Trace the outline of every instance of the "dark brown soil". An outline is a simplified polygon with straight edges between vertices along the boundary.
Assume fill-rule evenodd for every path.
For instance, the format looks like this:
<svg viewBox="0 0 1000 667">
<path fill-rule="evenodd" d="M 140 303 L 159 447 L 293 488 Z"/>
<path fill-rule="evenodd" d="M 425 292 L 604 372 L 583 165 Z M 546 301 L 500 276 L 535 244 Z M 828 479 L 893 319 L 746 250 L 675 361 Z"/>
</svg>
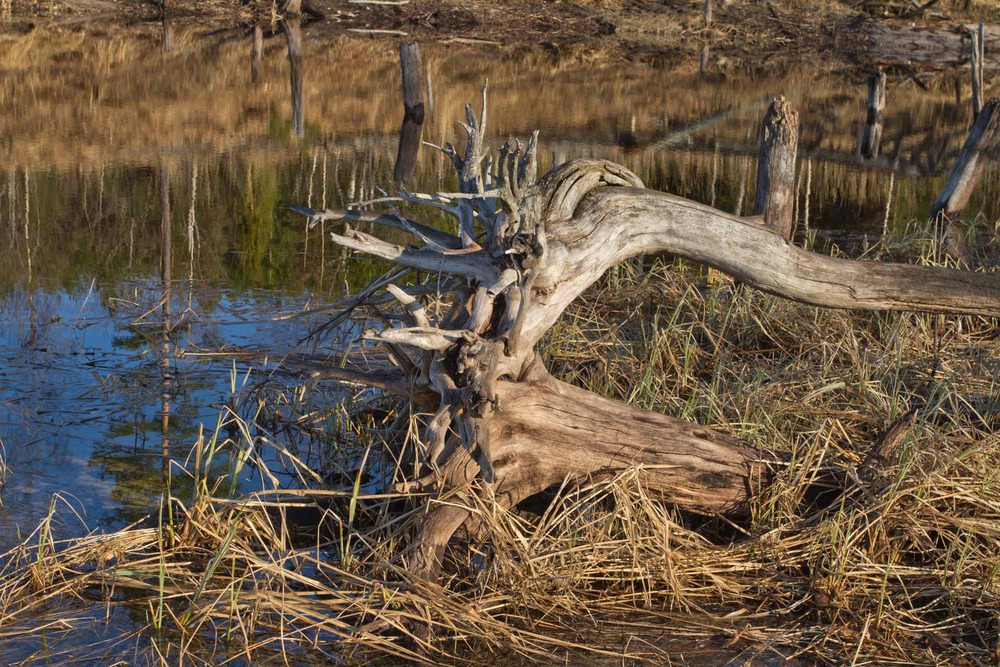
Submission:
<svg viewBox="0 0 1000 667">
<path fill-rule="evenodd" d="M 312 0 L 327 15 L 327 19 L 312 26 L 314 32 L 371 31 L 372 37 L 477 44 L 512 49 L 541 47 L 555 55 L 584 53 L 606 58 L 660 64 L 691 59 L 708 46 L 719 68 L 762 69 L 785 68 L 804 58 L 824 57 L 834 61 L 871 65 L 877 56 L 859 55 L 859 42 L 865 41 L 859 25 L 875 23 L 906 28 L 953 30 L 979 20 L 1000 22 L 1000 6 L 973 2 L 971 11 L 964 11 L 961 0 L 939 0 L 927 11 L 914 15 L 901 0 L 837 2 L 833 0 L 716 0 L 712 25 L 705 27 L 701 0 L 473 0 L 469 1 L 413 0 L 404 5 L 354 4 L 341 0 Z M 13 0 L 13 18 L 0 23 L 0 31 L 24 32 L 44 23 L 77 24 L 109 19 L 129 22 L 158 20 L 163 10 L 157 0 Z M 260 20 L 268 23 L 273 17 L 271 0 L 167 0 L 167 12 L 178 20 L 231 24 Z"/>
</svg>

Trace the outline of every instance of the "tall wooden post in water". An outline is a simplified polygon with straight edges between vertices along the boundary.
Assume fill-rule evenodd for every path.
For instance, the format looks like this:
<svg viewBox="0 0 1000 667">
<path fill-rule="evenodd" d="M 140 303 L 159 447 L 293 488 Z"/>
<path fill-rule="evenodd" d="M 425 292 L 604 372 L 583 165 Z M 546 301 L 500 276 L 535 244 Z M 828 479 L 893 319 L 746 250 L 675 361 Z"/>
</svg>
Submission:
<svg viewBox="0 0 1000 667">
<path fill-rule="evenodd" d="M 972 89 L 972 101 L 974 116 L 974 120 L 978 117 L 983 105 L 983 89 L 984 85 L 983 78 L 985 38 L 984 35 L 984 25 L 980 23 L 977 30 L 972 31 L 970 62 L 971 67 Z"/>
<path fill-rule="evenodd" d="M 303 81 L 301 27 L 299 18 L 289 18 L 282 22 L 283 30 L 286 36 L 290 69 L 290 87 L 292 114 L 293 130 L 296 136 L 301 138 L 304 133 Z"/>
<path fill-rule="evenodd" d="M 419 45 L 412 43 L 401 43 L 399 48 L 402 77 L 402 91 L 404 111 L 404 117 L 400 132 L 400 137 L 394 171 L 394 180 L 399 184 L 412 180 L 415 172 L 418 155 L 422 140 L 422 132 L 425 113 L 421 55 Z"/>
<path fill-rule="evenodd" d="M 880 153 L 884 122 L 884 117 L 886 82 L 885 72 L 880 70 L 869 78 L 868 83 L 867 114 L 865 128 L 860 151 L 863 158 L 869 160 L 877 158 Z"/>
<path fill-rule="evenodd" d="M 757 185 L 754 215 L 763 215 L 765 225 L 786 239 L 790 239 L 793 225 L 794 181 L 798 134 L 798 115 L 783 96 L 778 96 L 771 104 L 761 126 L 757 178 Z"/>
<path fill-rule="evenodd" d="M 263 37 L 262 28 L 258 22 L 254 26 L 251 54 L 251 77 L 252 83 L 256 84 L 259 79 L 259 69 L 262 55 L 263 45 Z"/>
</svg>

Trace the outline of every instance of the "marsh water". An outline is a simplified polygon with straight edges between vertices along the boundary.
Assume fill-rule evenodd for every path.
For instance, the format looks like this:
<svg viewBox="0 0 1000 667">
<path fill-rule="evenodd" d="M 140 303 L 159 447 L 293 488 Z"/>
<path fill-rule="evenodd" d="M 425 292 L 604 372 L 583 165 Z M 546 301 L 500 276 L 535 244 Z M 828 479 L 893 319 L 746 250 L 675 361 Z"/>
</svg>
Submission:
<svg viewBox="0 0 1000 667">
<path fill-rule="evenodd" d="M 152 519 L 166 484 L 184 485 L 182 469 L 200 430 L 212 432 L 225 410 L 240 411 L 251 386 L 299 383 L 309 364 L 284 364 L 292 353 L 315 359 L 348 343 L 357 331 L 310 339 L 325 317 L 321 309 L 385 270 L 379 263 L 350 256 L 324 237 L 335 223 L 309 231 L 290 206 L 342 208 L 392 190 L 403 112 L 397 43 L 323 34 L 302 28 L 300 54 L 290 59 L 288 33 L 265 30 L 259 63 L 254 61 L 252 30 L 152 23 L 101 29 L 73 27 L 0 33 L 0 441 L 6 481 L 0 493 L 0 550 L 12 549 L 56 506 L 58 535 L 69 537 Z M 680 63 L 659 67 L 605 61 L 585 52 L 559 56 L 543 50 L 499 54 L 490 47 L 423 44 L 425 100 L 423 139 L 439 145 L 454 138 L 465 101 L 478 100 L 483 80 L 489 79 L 489 127 L 495 143 L 540 129 L 541 169 L 578 157 L 605 157 L 628 166 L 649 186 L 737 213 L 752 212 L 759 122 L 771 97 L 784 93 L 802 114 L 796 213 L 797 239 L 822 251 L 876 237 L 887 227 L 924 219 L 966 137 L 971 118 L 966 72 L 890 73 L 882 147 L 877 158 L 860 155 L 867 89 L 862 71 L 851 67 L 758 76 L 727 70 L 724 62 Z M 425 145 L 416 155 L 408 189 L 431 192 L 453 190 L 450 162 Z M 1000 214 L 996 170 L 989 170 L 965 214 L 992 229 Z M 240 483 L 252 489 L 256 477 L 248 470 Z M 321 396 L 331 402 L 341 395 L 335 386 Z"/>
</svg>

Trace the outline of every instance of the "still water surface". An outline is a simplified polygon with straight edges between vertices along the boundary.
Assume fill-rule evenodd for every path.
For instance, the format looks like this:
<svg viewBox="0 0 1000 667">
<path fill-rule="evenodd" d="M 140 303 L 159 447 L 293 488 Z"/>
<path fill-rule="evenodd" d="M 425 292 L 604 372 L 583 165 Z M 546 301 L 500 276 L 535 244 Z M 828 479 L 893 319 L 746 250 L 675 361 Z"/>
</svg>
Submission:
<svg viewBox="0 0 1000 667">
<path fill-rule="evenodd" d="M 194 25 L 171 26 L 167 43 L 159 26 L 141 25 L 102 34 L 81 30 L 31 36 L 5 36 L 0 47 L 0 153 L 7 168 L 0 172 L 0 437 L 7 473 L 0 499 L 0 551 L 12 547 L 46 515 L 57 493 L 65 536 L 137 522 L 156 508 L 168 469 L 176 475 L 201 427 L 212 430 L 225 406 L 237 406 L 246 389 L 265 381 L 294 383 L 302 367 L 283 369 L 275 361 L 292 351 L 318 352 L 306 338 L 323 316 L 291 316 L 333 301 L 385 269 L 374 262 L 349 257 L 287 209 L 293 205 L 342 208 L 391 189 L 403 111 L 395 43 L 302 34 L 302 56 L 289 60 L 287 34 L 266 35 L 261 61 L 254 66 L 250 36 L 241 30 L 213 31 Z M 920 88 L 906 76 L 891 74 L 883 142 L 878 158 L 860 157 L 866 87 L 858 72 L 820 72 L 756 79 L 684 62 L 673 69 L 655 69 L 529 52 L 499 56 L 486 50 L 424 45 L 427 103 L 422 138 L 439 144 L 452 138 L 465 101 L 477 99 L 482 80 L 490 78 L 490 122 L 497 141 L 540 129 L 542 169 L 575 157 L 603 156 L 625 164 L 651 186 L 745 215 L 753 204 L 757 128 L 769 97 L 783 92 L 802 113 L 796 237 L 822 248 L 924 217 L 964 139 L 970 119 L 964 73 L 929 73 Z M 410 190 L 453 190 L 449 164 L 426 146 L 418 152 Z M 995 170 L 989 172 L 966 214 L 992 226 L 1000 214 Z"/>
</svg>

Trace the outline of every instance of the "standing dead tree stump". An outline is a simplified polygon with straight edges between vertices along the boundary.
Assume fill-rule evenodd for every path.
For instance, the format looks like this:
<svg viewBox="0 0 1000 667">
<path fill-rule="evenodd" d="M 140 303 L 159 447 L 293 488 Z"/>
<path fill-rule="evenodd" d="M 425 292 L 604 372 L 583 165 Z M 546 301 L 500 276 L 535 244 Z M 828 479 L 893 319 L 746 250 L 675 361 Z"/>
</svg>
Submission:
<svg viewBox="0 0 1000 667">
<path fill-rule="evenodd" d="M 382 283 L 397 301 L 405 326 L 367 333 L 393 357 L 394 366 L 373 371 L 349 365 L 323 369 L 325 375 L 368 384 L 406 398 L 419 435 L 421 476 L 405 484 L 408 489 L 485 493 L 506 507 L 554 485 L 638 467 L 645 488 L 687 511 L 741 515 L 781 465 L 778 458 L 725 433 L 597 395 L 552 377 L 537 344 L 571 304 L 609 269 L 635 256 L 666 252 L 725 272 L 747 285 L 789 299 L 821 307 L 972 314 L 1000 316 L 1000 276 L 940 268 L 840 259 L 813 253 L 790 244 L 786 225 L 761 226 L 757 219 L 741 218 L 683 198 L 647 189 L 629 170 L 605 160 L 575 160 L 559 166 L 536 179 L 537 132 L 527 142 L 507 141 L 492 158 L 485 153 L 486 91 L 484 86 L 481 114 L 466 106 L 466 146 L 462 155 L 449 144 L 442 148 L 458 172 L 459 192 L 430 195 L 401 192 L 389 202 L 435 206 L 455 220 L 455 234 L 408 220 L 394 204 L 391 213 L 295 209 L 315 222 L 332 219 L 359 220 L 407 232 L 419 245 L 399 245 L 351 228 L 331 236 L 341 246 L 386 259 L 401 268 L 428 272 L 445 297 L 444 308 L 427 308 L 420 300 L 426 289 Z M 415 576 L 436 579 L 447 544 L 471 513 L 462 503 L 430 501 L 412 547 L 410 566 Z M 794 170 L 796 115 L 781 98 L 774 105 L 773 137 Z M 768 202 L 779 211 L 773 190 Z"/>
<path fill-rule="evenodd" d="M 290 67 L 290 94 L 292 113 L 292 129 L 296 137 L 300 138 L 304 136 L 303 76 L 301 24 L 299 18 L 288 18 L 281 23 L 286 38 L 288 58 Z"/>
<path fill-rule="evenodd" d="M 401 128 L 393 179 L 397 183 L 407 183 L 413 178 L 422 141 L 423 126 L 425 115 L 423 71 L 419 45 L 412 43 L 400 43 L 399 47 L 402 78 L 402 91 L 404 116 Z"/>
<path fill-rule="evenodd" d="M 251 54 L 251 82 L 256 85 L 259 81 L 259 72 L 263 49 L 263 30 L 260 23 L 255 23 L 253 31 Z"/>
<path fill-rule="evenodd" d="M 881 70 L 869 77 L 868 84 L 867 113 L 865 127 L 860 149 L 861 156 L 868 161 L 877 158 L 880 153 L 884 122 L 884 114 L 886 98 L 886 73 Z"/>
<path fill-rule="evenodd" d="M 983 107 L 984 79 L 983 72 L 985 64 L 985 42 L 984 25 L 980 22 L 978 29 L 971 32 L 970 56 L 972 95 L 973 121 L 977 119 Z"/>
<path fill-rule="evenodd" d="M 778 97 L 771 104 L 761 126 L 757 176 L 757 190 L 754 215 L 763 215 L 764 225 L 785 239 L 790 239 L 793 231 L 795 194 L 794 179 L 798 140 L 798 115 L 784 97 Z"/>
</svg>

